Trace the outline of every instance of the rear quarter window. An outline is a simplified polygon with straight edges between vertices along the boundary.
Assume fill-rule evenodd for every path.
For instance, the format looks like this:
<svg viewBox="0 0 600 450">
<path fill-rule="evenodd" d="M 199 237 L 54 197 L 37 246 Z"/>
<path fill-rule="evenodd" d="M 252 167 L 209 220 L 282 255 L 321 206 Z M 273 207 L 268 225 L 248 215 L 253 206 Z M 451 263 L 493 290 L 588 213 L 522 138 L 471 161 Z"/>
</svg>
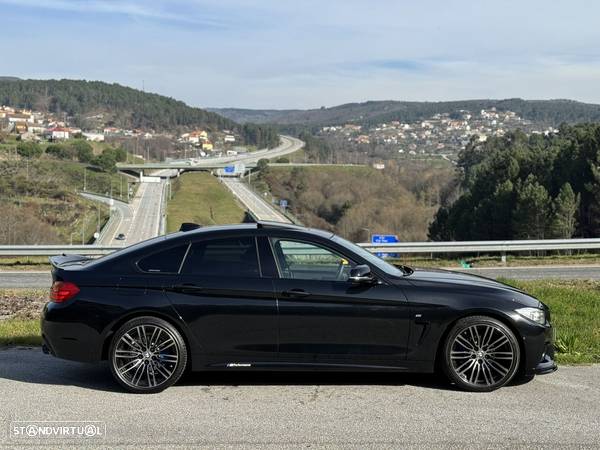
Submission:
<svg viewBox="0 0 600 450">
<path fill-rule="evenodd" d="M 156 252 L 143 257 L 136 263 L 139 269 L 145 272 L 156 273 L 178 273 L 188 248 L 188 245 L 186 244 Z"/>
</svg>

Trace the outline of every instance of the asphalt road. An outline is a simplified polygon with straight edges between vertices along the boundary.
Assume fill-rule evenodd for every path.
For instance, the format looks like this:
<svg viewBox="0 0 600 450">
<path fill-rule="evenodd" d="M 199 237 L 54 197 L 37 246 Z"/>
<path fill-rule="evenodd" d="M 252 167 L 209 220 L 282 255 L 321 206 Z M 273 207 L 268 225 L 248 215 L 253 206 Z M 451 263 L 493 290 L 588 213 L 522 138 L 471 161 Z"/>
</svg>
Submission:
<svg viewBox="0 0 600 450">
<path fill-rule="evenodd" d="M 232 178 L 225 177 L 221 178 L 222 182 L 246 208 L 252 212 L 259 220 L 289 223 L 291 222 L 285 215 L 278 211 L 266 201 L 254 192 L 245 184 L 237 178 Z"/>
<path fill-rule="evenodd" d="M 182 447 L 201 446 L 212 448 L 216 446 L 239 447 L 258 446 L 270 448 L 295 447 L 320 447 L 387 448 L 403 446 L 466 448 L 532 446 L 543 448 L 563 446 L 600 446 L 600 365 L 561 367 L 557 373 L 538 377 L 526 384 L 509 386 L 489 394 L 473 394 L 454 390 L 438 377 L 393 374 L 219 373 L 190 375 L 177 385 L 157 395 L 135 395 L 122 393 L 113 381 L 105 364 L 87 365 L 64 361 L 42 354 L 39 349 L 0 349 L 0 419 L 0 440 L 5 446 L 47 444 L 57 447 L 90 445 L 105 446 L 161 446 L 176 444 Z M 106 424 L 106 436 L 80 439 L 15 437 L 10 435 L 10 421 L 29 421 L 100 421 Z"/>
<path fill-rule="evenodd" d="M 544 279 L 577 279 L 600 280 L 600 266 L 531 266 L 533 267 L 513 268 L 490 268 L 468 269 L 460 269 L 460 271 L 471 274 L 484 276 L 490 278 L 497 278 L 501 277 L 508 278 L 525 280 Z M 0 272 L 0 288 L 12 288 L 27 287 L 31 288 L 42 287 L 48 287 L 50 284 L 50 277 L 49 272 L 35 271 L 14 271 L 10 272 Z"/>
</svg>

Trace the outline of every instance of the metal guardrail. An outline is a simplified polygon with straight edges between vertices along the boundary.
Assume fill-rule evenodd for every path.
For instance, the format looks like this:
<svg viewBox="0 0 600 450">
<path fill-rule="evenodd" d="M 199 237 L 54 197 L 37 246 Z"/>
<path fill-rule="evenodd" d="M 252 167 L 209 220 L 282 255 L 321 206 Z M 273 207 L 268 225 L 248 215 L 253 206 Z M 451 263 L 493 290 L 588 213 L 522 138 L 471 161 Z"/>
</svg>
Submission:
<svg viewBox="0 0 600 450">
<path fill-rule="evenodd" d="M 569 250 L 587 250 L 600 249 L 600 238 L 588 239 L 517 240 L 505 241 L 466 241 L 444 242 L 420 242 L 383 244 L 359 243 L 360 246 L 372 252 L 381 253 L 416 254 L 449 253 L 461 253 L 465 254 L 482 252 L 503 254 L 515 252 L 530 251 Z M 79 254 L 95 256 L 107 254 L 124 247 L 116 246 L 86 245 L 0 245 L 0 256 L 49 256 L 63 254 Z"/>
<path fill-rule="evenodd" d="M 507 253 L 525 251 L 570 250 L 600 249 L 600 239 L 594 238 L 590 239 L 564 239 L 530 240 L 484 241 L 467 241 L 433 242 L 396 243 L 385 244 L 359 243 L 358 245 L 372 252 L 391 253 L 473 253 L 481 252 L 498 253 Z"/>
<path fill-rule="evenodd" d="M 114 246 L 86 245 L 0 245 L 0 256 L 51 256 L 63 254 L 77 254 L 91 256 L 97 256 L 111 253 L 124 247 Z"/>
</svg>

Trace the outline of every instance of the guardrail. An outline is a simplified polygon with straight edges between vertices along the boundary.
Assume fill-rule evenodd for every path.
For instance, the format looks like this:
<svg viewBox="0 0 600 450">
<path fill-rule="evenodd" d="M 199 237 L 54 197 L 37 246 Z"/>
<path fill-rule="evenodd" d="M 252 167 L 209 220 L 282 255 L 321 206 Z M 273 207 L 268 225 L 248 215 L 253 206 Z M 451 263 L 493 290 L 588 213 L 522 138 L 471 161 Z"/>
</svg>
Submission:
<svg viewBox="0 0 600 450">
<path fill-rule="evenodd" d="M 447 253 L 456 253 L 469 254 L 481 252 L 490 253 L 500 253 L 504 256 L 508 253 L 528 251 L 573 250 L 589 250 L 600 249 L 600 238 L 588 239 L 517 240 L 503 241 L 469 241 L 435 242 L 394 243 L 388 244 L 358 243 L 358 245 L 374 253 L 422 254 Z M 94 256 L 105 255 L 123 247 L 117 246 L 85 245 L 0 245 L 0 256 L 49 256 L 63 254 L 80 254 Z"/>
<path fill-rule="evenodd" d="M 111 253 L 123 247 L 115 246 L 85 245 L 0 245 L 0 256 L 51 256 L 63 254 L 77 254 L 91 256 L 98 256 Z"/>
<path fill-rule="evenodd" d="M 594 238 L 589 239 L 559 239 L 537 240 L 517 240 L 495 241 L 466 241 L 432 242 L 394 243 L 385 244 L 363 243 L 359 243 L 360 246 L 372 252 L 391 253 L 475 253 L 479 252 L 504 253 L 526 251 L 571 250 L 600 249 L 600 239 Z"/>
</svg>

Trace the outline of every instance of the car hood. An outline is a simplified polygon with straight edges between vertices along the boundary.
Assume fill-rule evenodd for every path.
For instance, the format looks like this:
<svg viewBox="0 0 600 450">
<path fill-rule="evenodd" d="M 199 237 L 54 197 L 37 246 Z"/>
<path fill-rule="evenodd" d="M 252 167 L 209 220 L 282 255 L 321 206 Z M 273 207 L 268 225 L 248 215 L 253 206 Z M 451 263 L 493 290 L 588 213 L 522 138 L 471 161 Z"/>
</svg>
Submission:
<svg viewBox="0 0 600 450">
<path fill-rule="evenodd" d="M 475 286 L 494 289 L 509 292 L 514 295 L 514 300 L 518 301 L 526 306 L 539 307 L 540 301 L 526 293 L 516 288 L 489 278 L 465 273 L 438 269 L 425 269 L 415 268 L 413 273 L 405 278 L 411 281 L 418 281 L 435 282 L 458 285 Z"/>
</svg>

